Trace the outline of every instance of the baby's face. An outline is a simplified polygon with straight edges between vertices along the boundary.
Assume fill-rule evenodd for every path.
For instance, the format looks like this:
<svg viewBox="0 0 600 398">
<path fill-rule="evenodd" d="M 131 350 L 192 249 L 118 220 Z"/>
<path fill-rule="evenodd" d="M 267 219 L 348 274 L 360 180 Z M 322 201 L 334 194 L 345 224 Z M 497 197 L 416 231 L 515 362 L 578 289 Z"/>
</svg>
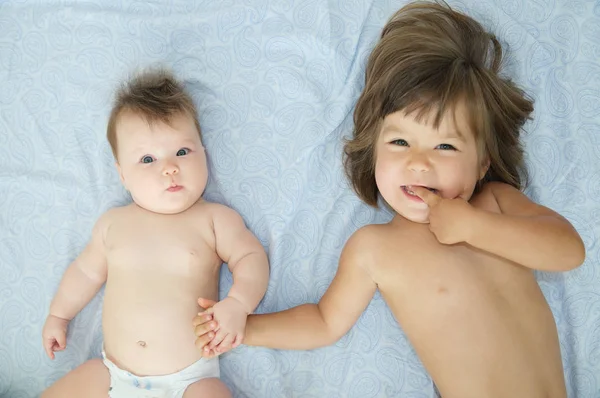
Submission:
<svg viewBox="0 0 600 398">
<path fill-rule="evenodd" d="M 478 151 L 476 139 L 468 127 L 463 106 L 458 106 L 456 112 L 456 124 L 451 115 L 445 116 L 437 130 L 425 118 L 419 122 L 411 115 L 407 115 L 401 111 L 391 114 L 384 118 L 379 138 L 376 144 L 376 156 L 375 175 L 377 187 L 385 201 L 400 215 L 412 221 L 422 223 L 428 222 L 429 208 L 419 197 L 413 194 L 410 188 L 415 185 L 424 186 L 444 198 L 461 198 L 469 201 L 477 182 L 486 174 L 488 164 L 481 161 Z"/>
<path fill-rule="evenodd" d="M 174 116 L 169 125 L 158 121 L 150 125 L 143 117 L 131 112 L 123 112 L 118 121 L 116 128 L 118 144 L 118 156 L 117 167 L 123 184 L 131 194 L 135 203 L 141 207 L 157 213 L 172 214 L 183 212 L 199 200 L 206 186 L 208 176 L 205 152 L 193 119 L 185 114 Z"/>
</svg>

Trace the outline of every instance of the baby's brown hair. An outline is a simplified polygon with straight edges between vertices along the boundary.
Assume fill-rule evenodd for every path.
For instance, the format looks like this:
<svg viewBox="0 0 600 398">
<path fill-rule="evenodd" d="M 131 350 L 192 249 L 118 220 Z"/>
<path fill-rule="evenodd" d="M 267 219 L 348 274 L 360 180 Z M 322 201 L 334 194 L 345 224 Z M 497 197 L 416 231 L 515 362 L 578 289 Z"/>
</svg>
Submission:
<svg viewBox="0 0 600 398">
<path fill-rule="evenodd" d="M 512 81 L 499 75 L 502 58 L 502 47 L 494 35 L 488 32 L 476 21 L 444 4 L 418 1 L 405 6 L 394 14 L 383 29 L 380 39 L 370 55 L 366 69 L 365 86 L 358 100 L 354 113 L 354 130 L 352 139 L 347 141 L 344 148 L 346 171 L 355 191 L 365 203 L 376 207 L 379 192 L 375 180 L 375 147 L 383 118 L 397 111 L 414 114 L 417 120 L 432 114 L 434 127 L 438 128 L 441 121 L 446 114 L 454 115 L 457 105 L 464 102 L 470 128 L 479 144 L 480 153 L 491 165 L 481 182 L 500 181 L 521 189 L 527 178 L 519 136 L 521 129 L 533 110 L 533 103 Z"/>
<path fill-rule="evenodd" d="M 116 160 L 118 144 L 116 128 L 119 117 L 123 112 L 132 112 L 146 119 L 148 123 L 161 122 L 168 124 L 173 116 L 184 114 L 193 118 L 199 134 L 201 138 L 201 131 L 196 107 L 191 97 L 184 87 L 182 83 L 177 80 L 171 72 L 163 68 L 155 68 L 142 71 L 126 82 L 117 90 L 114 104 L 109 119 L 107 129 L 107 138 L 110 144 L 113 154 Z"/>
</svg>

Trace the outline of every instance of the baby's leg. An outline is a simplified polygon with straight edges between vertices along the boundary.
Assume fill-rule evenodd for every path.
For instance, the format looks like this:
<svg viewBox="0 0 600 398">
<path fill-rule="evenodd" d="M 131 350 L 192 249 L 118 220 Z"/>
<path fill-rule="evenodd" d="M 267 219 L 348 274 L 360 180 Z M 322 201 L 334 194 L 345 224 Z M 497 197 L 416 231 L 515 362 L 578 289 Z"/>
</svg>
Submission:
<svg viewBox="0 0 600 398">
<path fill-rule="evenodd" d="M 108 370 L 103 363 L 101 359 L 94 359 L 86 362 L 64 376 L 43 392 L 40 398 L 78 398 L 82 397 L 91 398 L 107 398 L 110 385 L 110 376 Z"/>
<path fill-rule="evenodd" d="M 227 386 L 219 378 L 204 378 L 188 386 L 182 398 L 231 398 L 232 396 Z"/>
</svg>

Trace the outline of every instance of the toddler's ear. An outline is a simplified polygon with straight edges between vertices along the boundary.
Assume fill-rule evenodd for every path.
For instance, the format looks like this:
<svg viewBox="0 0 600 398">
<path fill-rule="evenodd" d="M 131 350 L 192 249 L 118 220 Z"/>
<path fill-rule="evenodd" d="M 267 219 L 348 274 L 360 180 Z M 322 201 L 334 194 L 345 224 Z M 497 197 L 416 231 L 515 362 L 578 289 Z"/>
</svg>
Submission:
<svg viewBox="0 0 600 398">
<path fill-rule="evenodd" d="M 486 156 L 486 159 L 482 161 L 480 168 L 479 176 L 479 180 L 483 179 L 487 173 L 489 169 L 491 163 L 489 157 Z"/>
</svg>

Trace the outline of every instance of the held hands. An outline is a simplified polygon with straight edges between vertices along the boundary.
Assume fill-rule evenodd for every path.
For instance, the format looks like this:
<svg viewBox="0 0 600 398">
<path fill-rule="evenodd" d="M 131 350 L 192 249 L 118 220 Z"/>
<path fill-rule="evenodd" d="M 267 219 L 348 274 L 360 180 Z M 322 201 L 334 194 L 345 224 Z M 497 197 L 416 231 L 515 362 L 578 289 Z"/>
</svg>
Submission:
<svg viewBox="0 0 600 398">
<path fill-rule="evenodd" d="M 43 343 L 44 348 L 49 358 L 53 360 L 55 357 L 54 352 L 64 350 L 66 347 L 66 337 L 69 321 L 65 319 L 52 315 L 49 315 L 46 320 L 42 333 Z"/>
<path fill-rule="evenodd" d="M 245 309 L 242 303 L 233 297 L 228 297 L 217 303 L 213 301 L 200 298 L 198 302 L 200 306 L 207 309 L 194 318 L 193 323 L 195 327 L 195 333 L 197 337 L 196 343 L 196 347 L 202 350 L 202 356 L 207 357 L 216 356 L 236 347 L 242 343 L 244 335 L 246 322 L 248 314 Z"/>
<path fill-rule="evenodd" d="M 449 245 L 467 241 L 469 236 L 471 224 L 471 218 L 475 212 L 475 208 L 466 201 L 460 198 L 450 199 L 445 199 L 423 187 L 414 186 L 410 189 L 423 200 L 429 207 L 429 227 L 432 232 L 440 243 Z"/>
</svg>

